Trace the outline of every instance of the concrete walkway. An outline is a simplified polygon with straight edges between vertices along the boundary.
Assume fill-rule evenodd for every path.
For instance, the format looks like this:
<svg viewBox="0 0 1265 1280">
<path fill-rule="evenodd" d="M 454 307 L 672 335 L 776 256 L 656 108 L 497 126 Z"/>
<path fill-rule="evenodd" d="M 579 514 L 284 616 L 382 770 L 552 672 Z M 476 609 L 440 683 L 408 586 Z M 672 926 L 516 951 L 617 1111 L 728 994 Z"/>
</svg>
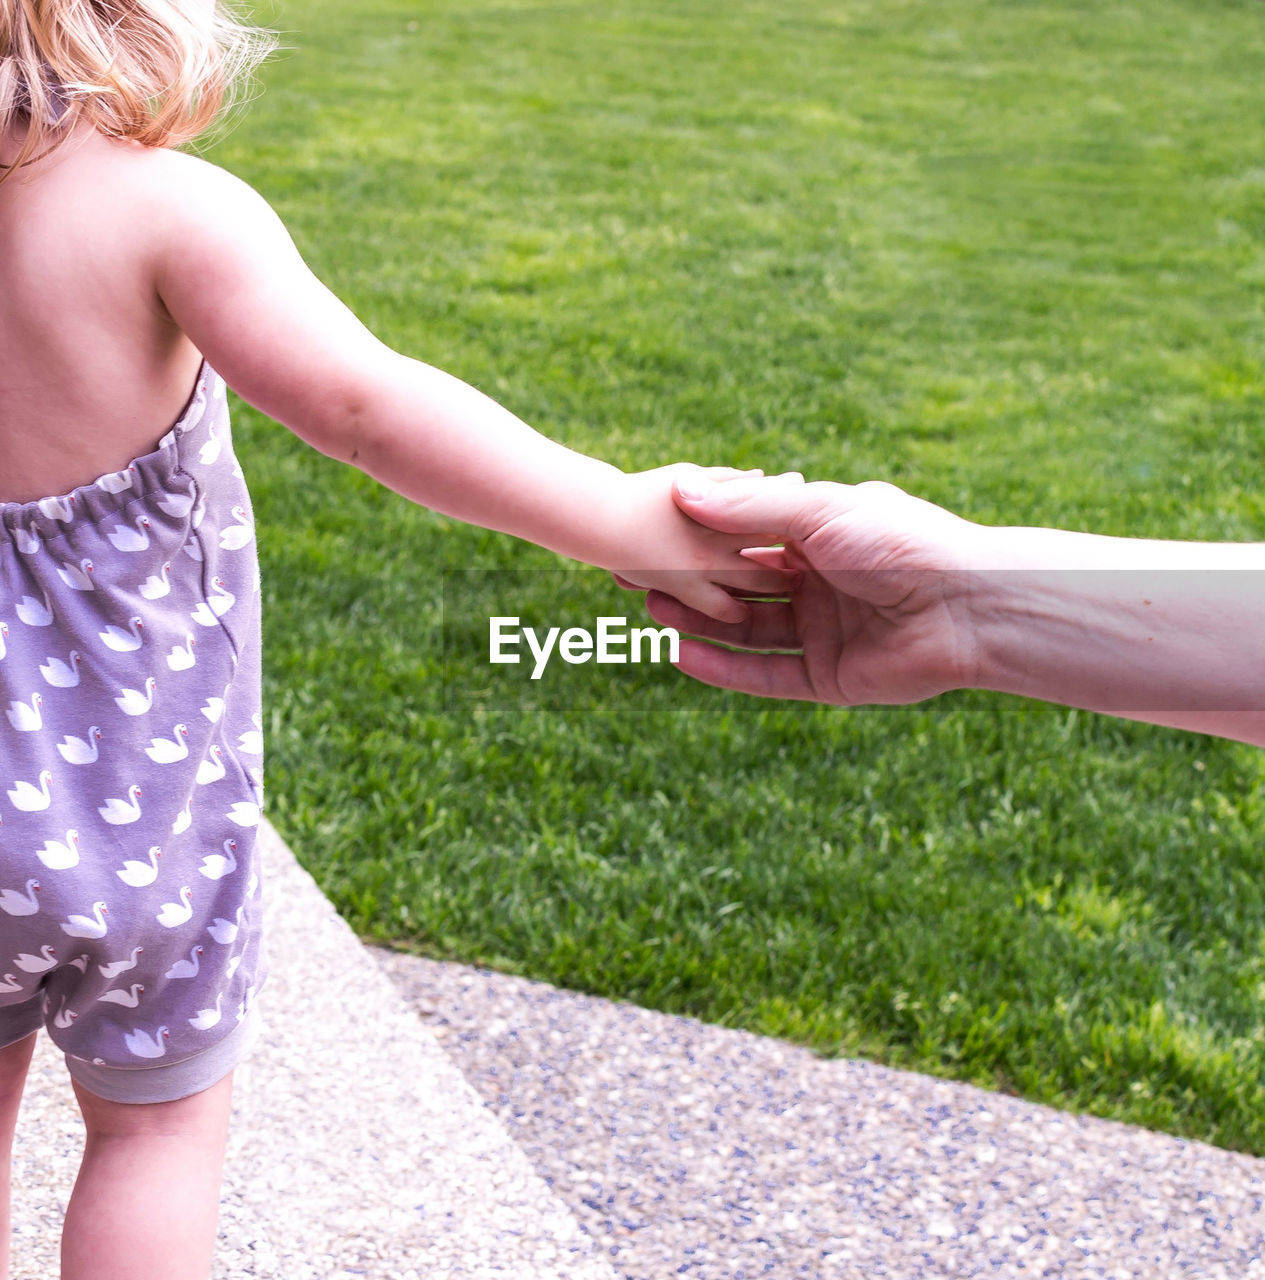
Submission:
<svg viewBox="0 0 1265 1280">
<path fill-rule="evenodd" d="M 216 1280 L 521 1276 L 525 1280 L 749 1280 L 754 1277 L 1112 1277 L 1265 1280 L 1265 1161 L 859 1062 L 823 1061 L 793 1046 L 487 973 L 369 950 L 360 945 L 273 833 L 264 833 L 273 972 L 263 1002 L 269 1029 L 251 1064 L 239 1072 Z M 15 1278 L 54 1280 L 58 1227 L 79 1154 L 78 1124 L 61 1060 L 44 1042 L 24 1105 L 15 1156 Z"/>
<path fill-rule="evenodd" d="M 1107 1121 L 1071 1115 L 970 1087 L 854 1061 L 823 1059 L 792 1045 L 493 974 L 382 952 L 378 958 L 463 1072 L 614 1264 L 617 1274 L 637 1280 L 748 1280 L 762 1276 L 930 1280 L 977 1276 L 1240 1280 L 1265 1277 L 1265 1161 Z"/>
</svg>

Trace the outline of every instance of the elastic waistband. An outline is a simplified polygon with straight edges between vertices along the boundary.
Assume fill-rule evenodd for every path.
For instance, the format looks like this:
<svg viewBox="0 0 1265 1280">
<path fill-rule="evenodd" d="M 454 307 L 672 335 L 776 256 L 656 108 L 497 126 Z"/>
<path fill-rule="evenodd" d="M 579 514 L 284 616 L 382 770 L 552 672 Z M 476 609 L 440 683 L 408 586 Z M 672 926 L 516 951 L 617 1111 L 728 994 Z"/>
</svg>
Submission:
<svg viewBox="0 0 1265 1280">
<path fill-rule="evenodd" d="M 96 525 L 105 517 L 119 515 L 126 507 L 152 492 L 186 493 L 192 489 L 192 477 L 185 475 L 185 458 L 188 450 L 197 447 L 196 430 L 199 426 L 210 426 L 218 409 L 226 403 L 223 382 L 204 361 L 186 410 L 153 451 L 135 459 L 121 470 L 104 475 L 91 484 L 81 486 L 65 494 L 21 503 L 0 503 L 0 527 L 4 541 L 22 543 L 41 538 L 55 539 L 68 532 L 69 527 L 83 524 Z"/>
</svg>

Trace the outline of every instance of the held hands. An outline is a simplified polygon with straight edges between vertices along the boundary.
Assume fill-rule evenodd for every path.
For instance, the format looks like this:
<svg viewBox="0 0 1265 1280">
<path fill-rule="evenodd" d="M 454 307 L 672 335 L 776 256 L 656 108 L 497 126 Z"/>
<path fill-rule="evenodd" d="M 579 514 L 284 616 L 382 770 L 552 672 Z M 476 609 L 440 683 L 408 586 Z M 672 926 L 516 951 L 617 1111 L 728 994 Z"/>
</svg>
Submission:
<svg viewBox="0 0 1265 1280">
<path fill-rule="evenodd" d="M 745 652 L 691 640 L 682 643 L 679 668 L 703 682 L 759 695 L 851 705 L 912 702 L 974 683 L 979 661 L 971 607 L 973 571 L 983 561 L 986 530 L 888 484 L 788 483 L 788 477 L 736 477 L 714 484 L 705 476 L 680 475 L 675 484 L 676 504 L 695 521 L 746 546 L 778 541 L 786 545 L 747 553 L 767 567 L 802 574 L 780 600 L 748 602 L 744 619 L 721 618 L 719 610 L 701 611 L 659 589 L 651 592 L 646 605 L 657 622 Z"/>
<path fill-rule="evenodd" d="M 709 526 L 688 517 L 673 500 L 677 486 L 709 485 L 722 488 L 739 480 L 758 479 L 763 473 L 679 463 L 622 477 L 612 501 L 616 504 L 615 526 L 620 532 L 617 563 L 609 564 L 621 585 L 672 597 L 693 617 L 726 624 L 742 624 L 748 608 L 739 596 L 783 594 L 795 578 L 794 572 L 775 562 L 763 564 L 742 554 L 745 548 L 774 536 L 755 532 L 749 523 L 737 532 Z"/>
</svg>

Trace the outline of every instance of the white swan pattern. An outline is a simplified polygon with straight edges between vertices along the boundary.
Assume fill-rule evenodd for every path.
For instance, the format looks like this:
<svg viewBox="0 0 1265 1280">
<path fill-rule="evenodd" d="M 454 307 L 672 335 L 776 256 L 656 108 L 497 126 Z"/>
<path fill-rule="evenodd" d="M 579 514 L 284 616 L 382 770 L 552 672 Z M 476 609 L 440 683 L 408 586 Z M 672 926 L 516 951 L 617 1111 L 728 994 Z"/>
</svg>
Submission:
<svg viewBox="0 0 1265 1280">
<path fill-rule="evenodd" d="M 224 854 L 213 853 L 206 856 L 199 867 L 201 874 L 212 880 L 218 880 L 234 872 L 237 868 L 236 856 L 237 842 L 234 838 L 228 838 L 223 843 Z"/>
<path fill-rule="evenodd" d="M 133 1056 L 150 1059 L 165 1056 L 167 1049 L 166 1042 L 169 1036 L 169 1027 L 161 1025 L 151 1034 L 138 1027 L 123 1037 L 128 1050 Z"/>
<path fill-rule="evenodd" d="M 137 945 L 126 959 L 112 962 L 106 965 L 99 965 L 98 969 L 102 976 L 108 979 L 112 979 L 124 972 L 128 972 L 136 967 L 139 961 L 139 957 L 144 949 Z"/>
<path fill-rule="evenodd" d="M 91 917 L 80 914 L 71 915 L 61 926 L 63 932 L 72 937 L 99 939 L 105 937 L 108 930 L 104 915 L 108 913 L 107 904 L 102 900 L 93 904 Z"/>
<path fill-rule="evenodd" d="M 142 794 L 142 788 L 137 784 L 133 784 L 128 791 L 128 799 L 109 798 L 98 809 L 98 814 L 108 823 L 116 826 L 129 824 L 139 821 L 142 812 L 139 800 Z"/>
<path fill-rule="evenodd" d="M 54 967 L 58 963 L 53 949 L 49 944 L 45 944 L 41 947 L 39 955 L 24 953 L 18 955 L 14 962 L 17 967 L 28 973 L 36 974 L 45 972 Z"/>
<path fill-rule="evenodd" d="M 50 655 L 46 663 L 40 666 L 40 673 L 49 685 L 56 688 L 76 688 L 80 683 L 79 664 L 82 658 L 78 650 L 71 650 L 66 661 Z"/>
<path fill-rule="evenodd" d="M 24 596 L 16 608 L 18 619 L 28 626 L 41 628 L 51 626 L 54 620 L 54 616 L 48 594 L 44 591 L 42 602 L 31 595 Z"/>
<path fill-rule="evenodd" d="M 8 890 L 0 891 L 0 910 L 11 916 L 24 916 L 37 914 L 39 910 L 38 894 L 40 886 L 38 881 L 32 878 L 27 880 L 24 891 Z"/>
<path fill-rule="evenodd" d="M 150 576 L 138 588 L 140 594 L 144 599 L 152 601 L 164 598 L 170 594 L 171 584 L 169 579 L 170 563 L 164 563 L 158 574 Z"/>
<path fill-rule="evenodd" d="M 129 621 L 127 630 L 111 625 L 99 633 L 99 639 L 110 649 L 116 652 L 132 652 L 142 647 L 143 639 L 141 632 L 144 624 L 140 617 L 134 615 Z"/>
<path fill-rule="evenodd" d="M 52 870 L 68 870 L 74 868 L 79 862 L 79 838 L 77 830 L 71 829 L 66 832 L 65 841 L 48 840 L 42 848 L 37 851 L 37 856 L 46 868 Z"/>
<path fill-rule="evenodd" d="M 192 634 L 186 633 L 186 643 L 182 645 L 175 645 L 169 652 L 166 659 L 169 669 L 173 671 L 182 671 L 190 669 L 196 665 L 196 656 L 194 652 L 195 640 Z"/>
<path fill-rule="evenodd" d="M 172 739 L 152 738 L 150 746 L 146 748 L 146 754 L 154 763 L 167 764 L 176 763 L 187 758 L 189 753 L 187 741 L 189 729 L 183 724 L 175 724 Z"/>
<path fill-rule="evenodd" d="M 204 948 L 199 945 L 192 948 L 189 959 L 177 961 L 164 975 L 167 979 L 182 979 L 196 977 L 200 970 L 200 958 L 204 952 Z"/>
<path fill-rule="evenodd" d="M 143 691 L 128 687 L 123 688 L 120 696 L 114 699 L 116 705 L 124 714 L 135 717 L 146 714 L 152 707 L 156 691 L 156 679 L 151 676 L 146 680 Z"/>
<path fill-rule="evenodd" d="M 222 1007 L 223 993 L 219 992 L 216 997 L 216 1003 L 214 1008 L 200 1010 L 195 1017 L 188 1020 L 190 1026 L 197 1030 L 207 1030 L 212 1028 L 220 1022 L 222 1015 Z"/>
<path fill-rule="evenodd" d="M 37 732 L 43 727 L 42 710 L 42 695 L 37 692 L 31 698 L 30 703 L 15 701 L 11 703 L 6 714 L 12 727 L 19 732 Z"/>
<path fill-rule="evenodd" d="M 188 922 L 192 918 L 191 889 L 187 886 L 181 888 L 179 895 L 180 903 L 164 903 L 156 918 L 159 924 L 168 929 L 175 928 Z"/>
<path fill-rule="evenodd" d="M 256 843 L 261 816 L 257 537 L 246 488 L 234 455 L 222 382 L 205 364 L 189 407 L 153 453 L 67 496 L 8 506 L 0 528 L 0 769 L 0 917 L 8 950 L 0 958 L 0 994 L 37 994 L 42 976 L 56 969 L 62 985 L 44 1014 L 53 1041 L 72 1056 L 113 1066 L 196 1053 L 230 1031 L 249 1008 L 263 975 Z M 196 867 L 203 892 L 185 884 Z"/>
<path fill-rule="evenodd" d="M 71 590 L 89 592 L 96 590 L 91 574 L 95 571 L 91 559 L 83 558 L 78 566 L 67 564 L 59 565 L 57 571 L 60 578 Z"/>
<path fill-rule="evenodd" d="M 130 860 L 125 861 L 123 867 L 115 873 L 120 880 L 132 887 L 147 887 L 157 879 L 158 871 L 158 859 L 161 855 L 160 846 L 152 846 L 147 853 L 148 861 Z"/>
<path fill-rule="evenodd" d="M 139 1002 L 139 996 L 145 989 L 143 984 L 133 983 L 129 990 L 117 989 L 108 990 L 97 997 L 98 1002 L 112 1003 L 129 1008 L 136 1008 Z"/>
<path fill-rule="evenodd" d="M 102 739 L 102 729 L 98 726 L 91 726 L 88 731 L 87 740 L 67 735 L 57 746 L 58 752 L 67 763 L 78 765 L 94 764 L 100 757 L 100 743 Z"/>
</svg>

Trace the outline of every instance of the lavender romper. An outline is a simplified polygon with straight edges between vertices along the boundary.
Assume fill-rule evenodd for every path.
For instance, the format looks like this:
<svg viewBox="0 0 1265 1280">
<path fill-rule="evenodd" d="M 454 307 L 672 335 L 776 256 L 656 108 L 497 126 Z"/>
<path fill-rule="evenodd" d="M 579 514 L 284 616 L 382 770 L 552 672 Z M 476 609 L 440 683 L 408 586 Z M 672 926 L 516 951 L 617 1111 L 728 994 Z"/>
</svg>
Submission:
<svg viewBox="0 0 1265 1280">
<path fill-rule="evenodd" d="M 252 1002 L 265 974 L 256 840 L 262 799 L 259 581 L 249 497 L 232 448 L 224 382 L 204 363 L 187 410 L 154 452 L 66 496 L 0 505 L 0 1045 L 12 1043 L 44 1024 L 78 1083 L 109 1101 L 170 1101 L 205 1089 L 231 1071 L 249 1049 L 258 1029 Z"/>
</svg>

